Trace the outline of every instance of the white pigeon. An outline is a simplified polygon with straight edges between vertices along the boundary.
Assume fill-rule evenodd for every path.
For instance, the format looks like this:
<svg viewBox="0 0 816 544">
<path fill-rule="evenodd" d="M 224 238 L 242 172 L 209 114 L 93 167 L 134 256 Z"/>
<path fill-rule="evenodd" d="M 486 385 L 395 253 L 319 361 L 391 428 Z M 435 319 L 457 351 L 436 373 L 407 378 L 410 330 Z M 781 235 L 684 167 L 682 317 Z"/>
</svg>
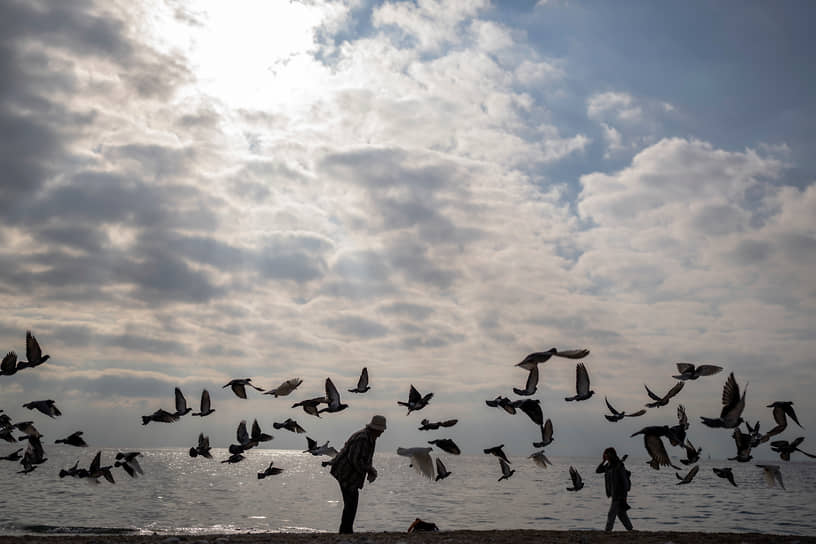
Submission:
<svg viewBox="0 0 816 544">
<path fill-rule="evenodd" d="M 289 395 L 293 391 L 302 384 L 302 379 L 298 378 L 292 378 L 281 383 L 278 387 L 262 393 L 268 395 L 273 395 L 276 397 Z"/>
<path fill-rule="evenodd" d="M 409 457 L 411 460 L 411 465 L 417 472 L 430 479 L 434 479 L 434 464 L 430 454 L 432 447 L 415 447 L 407 448 L 397 447 L 397 454 L 399 455 Z"/>
</svg>

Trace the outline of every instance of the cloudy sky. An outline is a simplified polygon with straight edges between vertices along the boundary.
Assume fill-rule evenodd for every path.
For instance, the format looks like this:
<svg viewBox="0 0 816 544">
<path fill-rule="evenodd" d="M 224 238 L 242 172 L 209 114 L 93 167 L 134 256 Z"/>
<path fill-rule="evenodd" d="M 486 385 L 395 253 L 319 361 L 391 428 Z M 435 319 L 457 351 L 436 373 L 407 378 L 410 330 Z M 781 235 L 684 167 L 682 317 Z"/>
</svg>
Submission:
<svg viewBox="0 0 816 544">
<path fill-rule="evenodd" d="M 547 453 L 595 455 L 607 443 L 639 456 L 643 445 L 627 436 L 645 424 L 673 424 L 676 403 L 614 426 L 602 420 L 604 395 L 619 409 L 634 411 L 647 400 L 643 386 L 666 392 L 677 361 L 720 363 L 748 388 L 746 416 L 773 427 L 768 402 L 792 399 L 806 429 L 815 426 L 816 300 L 816 147 L 812 21 L 812 3 L 711 2 L 439 1 L 72 1 L 1 0 L 0 10 L 0 301 L 0 349 L 25 353 L 25 330 L 31 329 L 52 359 L 39 368 L 0 379 L 0 407 L 16 420 L 33 419 L 49 440 L 83 428 L 90 443 L 103 446 L 188 446 L 202 430 L 218 445 L 228 445 L 238 421 L 257 417 L 264 428 L 293 416 L 317 439 L 339 444 L 378 411 L 390 419 L 381 449 L 420 445 L 434 436 L 416 431 L 420 418 L 461 420 L 449 433 L 468 454 L 503 441 L 512 454 L 528 454 L 538 431 L 523 415 L 512 417 L 482 402 L 524 384 L 526 373 L 513 365 L 531 351 L 585 347 L 595 396 L 585 403 L 565 403 L 576 382 L 574 361 L 554 360 L 542 367 L 538 397 L 557 433 Z M 729 433 L 702 429 L 698 416 L 718 416 L 725 373 L 689 383 L 678 397 L 693 420 L 689 437 L 714 456 L 734 455 Z M 326 376 L 344 390 L 353 386 L 363 365 L 370 368 L 372 391 L 349 399 L 350 409 L 319 420 L 289 408 L 292 402 L 321 394 Z M 175 385 L 195 404 L 202 388 L 210 389 L 217 412 L 208 419 L 142 427 L 138 416 L 172 406 Z M 303 377 L 302 387 L 284 400 L 256 394 L 241 401 L 220 386 L 242 376 L 269 388 L 288 378 Z M 406 398 L 410 384 L 436 395 L 427 409 L 409 416 L 395 402 Z M 23 401 L 54 398 L 65 415 L 55 422 L 19 407 Z M 302 449 L 305 439 L 277 430 L 273 447 Z"/>
</svg>

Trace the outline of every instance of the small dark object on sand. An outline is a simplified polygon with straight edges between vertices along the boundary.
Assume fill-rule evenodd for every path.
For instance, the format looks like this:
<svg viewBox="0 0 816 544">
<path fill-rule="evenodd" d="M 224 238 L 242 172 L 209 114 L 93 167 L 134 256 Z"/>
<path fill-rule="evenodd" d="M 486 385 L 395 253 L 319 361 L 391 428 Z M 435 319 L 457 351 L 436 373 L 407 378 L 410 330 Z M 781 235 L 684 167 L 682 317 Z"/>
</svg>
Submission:
<svg viewBox="0 0 816 544">
<path fill-rule="evenodd" d="M 409 533 L 420 532 L 437 532 L 440 530 L 435 523 L 430 522 L 426 522 L 420 519 L 421 518 L 416 518 L 414 522 L 410 525 L 407 532 Z"/>
</svg>

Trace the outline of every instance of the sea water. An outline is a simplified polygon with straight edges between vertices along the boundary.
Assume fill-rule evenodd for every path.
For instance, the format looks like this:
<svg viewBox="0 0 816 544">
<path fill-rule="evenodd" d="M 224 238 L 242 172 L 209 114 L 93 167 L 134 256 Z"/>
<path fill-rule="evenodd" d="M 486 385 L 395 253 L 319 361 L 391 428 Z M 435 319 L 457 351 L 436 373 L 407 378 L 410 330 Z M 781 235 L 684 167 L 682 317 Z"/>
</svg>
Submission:
<svg viewBox="0 0 816 544">
<path fill-rule="evenodd" d="M 289 450 L 251 449 L 238 464 L 219 463 L 230 455 L 223 449 L 212 449 L 214 459 L 190 458 L 185 448 L 142 450 L 143 475 L 132 479 L 120 468 L 113 469 L 116 484 L 58 477 L 59 469 L 71 467 L 78 457 L 85 468 L 97 450 L 64 446 L 48 446 L 48 461 L 29 474 L 17 474 L 20 464 L 0 460 L 0 534 L 53 533 L 134 533 L 199 534 L 253 532 L 332 532 L 338 529 L 342 506 L 338 484 L 320 463 L 326 458 Z M 496 481 L 502 475 L 496 456 L 439 454 L 453 475 L 437 482 L 426 479 L 409 467 L 410 460 L 392 452 L 376 451 L 375 462 L 380 477 L 361 491 L 355 531 L 405 531 L 416 517 L 438 524 L 440 530 L 544 529 L 559 530 L 603 529 L 609 505 L 602 476 L 593 472 L 598 460 L 552 457 L 553 465 L 543 469 L 524 457 L 510 458 L 516 473 L 506 481 Z M 626 466 L 633 472 L 629 514 L 637 530 L 753 532 L 816 535 L 816 463 L 779 461 L 786 489 L 768 486 L 755 463 L 701 461 L 698 475 L 690 485 L 678 485 L 674 469 L 651 470 L 642 459 L 629 459 Z M 570 464 L 581 473 L 586 487 L 577 492 L 568 492 Z M 712 474 L 715 466 L 732 466 L 738 488 Z M 271 461 L 284 472 L 261 480 L 256 477 Z M 102 450 L 102 464 L 113 464 L 116 450 Z"/>
</svg>

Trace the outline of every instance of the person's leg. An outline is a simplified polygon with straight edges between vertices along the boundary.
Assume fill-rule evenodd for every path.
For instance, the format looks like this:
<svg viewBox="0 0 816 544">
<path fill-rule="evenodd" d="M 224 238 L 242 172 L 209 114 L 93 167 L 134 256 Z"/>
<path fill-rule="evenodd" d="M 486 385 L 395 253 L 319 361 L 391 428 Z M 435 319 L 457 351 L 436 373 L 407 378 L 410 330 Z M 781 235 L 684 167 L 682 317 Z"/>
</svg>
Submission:
<svg viewBox="0 0 816 544">
<path fill-rule="evenodd" d="M 630 531 L 634 529 L 627 513 L 627 509 L 625 500 L 620 502 L 617 515 L 626 529 Z"/>
<path fill-rule="evenodd" d="M 339 533 L 344 534 L 348 534 L 353 533 L 353 525 L 357 510 L 359 495 L 359 489 L 352 487 L 346 488 L 341 486 L 341 490 L 343 498 L 343 509 Z"/>
<path fill-rule="evenodd" d="M 607 522 L 605 527 L 605 531 L 611 531 L 614 525 L 614 522 L 617 515 L 617 503 L 613 500 L 610 504 L 610 508 L 608 513 Z"/>
</svg>

